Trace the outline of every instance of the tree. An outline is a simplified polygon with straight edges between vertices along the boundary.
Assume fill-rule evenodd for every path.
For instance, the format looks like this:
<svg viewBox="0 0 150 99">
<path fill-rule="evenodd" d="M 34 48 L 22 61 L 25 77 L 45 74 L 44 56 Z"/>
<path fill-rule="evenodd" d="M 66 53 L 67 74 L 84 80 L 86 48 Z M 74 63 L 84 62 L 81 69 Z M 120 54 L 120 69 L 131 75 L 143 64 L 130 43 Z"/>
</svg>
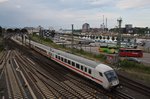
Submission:
<svg viewBox="0 0 150 99">
<path fill-rule="evenodd" d="M 107 40 L 111 39 L 109 38 L 111 37 L 107 36 Z"/>
<path fill-rule="evenodd" d="M 21 30 L 17 28 L 14 30 L 14 32 L 19 33 L 20 33 Z"/>
<path fill-rule="evenodd" d="M 0 36 L 2 36 L 2 27 L 0 25 Z"/>
<path fill-rule="evenodd" d="M 15 31 L 13 29 L 9 28 L 8 30 L 7 28 L 7 33 L 13 33 Z"/>
<path fill-rule="evenodd" d="M 103 39 L 105 39 L 105 36 L 103 36 Z"/>
<path fill-rule="evenodd" d="M 52 39 L 54 37 L 56 33 L 55 34 L 55 30 L 52 30 L 51 33 Z"/>
<path fill-rule="evenodd" d="M 102 39 L 102 36 L 98 37 L 101 39 Z"/>
<path fill-rule="evenodd" d="M 96 36 L 96 39 L 98 39 L 98 36 Z"/>
<path fill-rule="evenodd" d="M 115 39 L 114 35 L 112 38 L 113 42 Z"/>
<path fill-rule="evenodd" d="M 23 33 L 27 33 L 28 32 L 26 28 L 25 30 L 24 28 L 20 31 Z"/>
</svg>

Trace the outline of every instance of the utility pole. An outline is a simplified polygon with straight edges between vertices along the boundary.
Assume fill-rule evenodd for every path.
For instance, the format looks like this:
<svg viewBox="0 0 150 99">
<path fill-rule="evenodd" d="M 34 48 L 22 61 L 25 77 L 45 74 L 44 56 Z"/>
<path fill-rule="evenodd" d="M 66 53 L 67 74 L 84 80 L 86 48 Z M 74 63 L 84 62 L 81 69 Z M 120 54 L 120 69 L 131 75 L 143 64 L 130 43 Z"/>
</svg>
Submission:
<svg viewBox="0 0 150 99">
<path fill-rule="evenodd" d="M 31 41 L 30 34 L 28 32 L 29 44 L 30 49 L 31 47 Z M 33 28 L 32 26 L 32 31 L 31 35 L 33 35 Z"/>
<path fill-rule="evenodd" d="M 103 34 L 105 30 L 104 19 L 104 14 L 103 16 Z"/>
<path fill-rule="evenodd" d="M 121 34 L 121 28 L 122 18 L 120 18 L 117 20 L 119 25 L 118 37 L 117 44 L 118 48 L 120 48 L 121 44 L 121 37 L 122 39 Z"/>
<path fill-rule="evenodd" d="M 73 44 L 74 40 L 73 35 L 74 25 L 72 23 L 71 27 L 72 25 L 72 33 L 71 37 L 72 36 L 71 46 L 72 54 L 73 52 Z"/>
<path fill-rule="evenodd" d="M 122 18 L 120 18 L 117 20 L 119 25 L 118 37 L 116 38 L 118 38 L 117 41 L 118 52 L 117 59 L 117 64 L 119 67 L 119 60 L 120 56 L 119 58 L 121 44 L 121 37 L 122 39 L 121 34 L 121 28 Z"/>
<path fill-rule="evenodd" d="M 105 28 L 107 32 L 107 17 L 106 19 L 106 23 Z"/>
</svg>

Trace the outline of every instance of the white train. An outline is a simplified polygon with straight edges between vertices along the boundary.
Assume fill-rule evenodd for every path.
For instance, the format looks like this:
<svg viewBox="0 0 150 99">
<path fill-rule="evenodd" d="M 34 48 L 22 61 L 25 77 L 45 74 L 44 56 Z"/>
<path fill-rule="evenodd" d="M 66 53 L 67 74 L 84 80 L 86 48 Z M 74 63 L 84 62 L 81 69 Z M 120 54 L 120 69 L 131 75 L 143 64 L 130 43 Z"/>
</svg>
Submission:
<svg viewBox="0 0 150 99">
<path fill-rule="evenodd" d="M 62 65 L 83 76 L 101 85 L 104 89 L 109 90 L 119 85 L 119 81 L 117 76 L 114 70 L 110 67 L 104 64 L 100 63 L 87 59 L 84 58 L 76 55 L 71 54 L 66 52 L 51 48 L 47 46 L 31 41 L 30 43 L 32 48 L 42 54 L 50 58 L 56 62 Z M 28 43 L 28 40 L 27 41 Z"/>
</svg>

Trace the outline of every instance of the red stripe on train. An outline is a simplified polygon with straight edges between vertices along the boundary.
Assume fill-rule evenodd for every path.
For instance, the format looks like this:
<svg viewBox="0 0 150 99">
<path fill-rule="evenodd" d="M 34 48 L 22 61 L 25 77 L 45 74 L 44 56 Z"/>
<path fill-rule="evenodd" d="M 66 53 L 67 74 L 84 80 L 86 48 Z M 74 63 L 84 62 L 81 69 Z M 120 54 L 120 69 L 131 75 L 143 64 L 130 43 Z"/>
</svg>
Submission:
<svg viewBox="0 0 150 99">
<path fill-rule="evenodd" d="M 95 80 L 102 83 L 102 81 L 91 76 L 82 71 L 79 70 L 73 67 L 72 66 L 65 63 L 55 58 L 51 57 L 52 59 L 58 62 L 63 64 L 65 66 L 79 72 L 85 75 L 86 76 L 90 77 Z"/>
</svg>

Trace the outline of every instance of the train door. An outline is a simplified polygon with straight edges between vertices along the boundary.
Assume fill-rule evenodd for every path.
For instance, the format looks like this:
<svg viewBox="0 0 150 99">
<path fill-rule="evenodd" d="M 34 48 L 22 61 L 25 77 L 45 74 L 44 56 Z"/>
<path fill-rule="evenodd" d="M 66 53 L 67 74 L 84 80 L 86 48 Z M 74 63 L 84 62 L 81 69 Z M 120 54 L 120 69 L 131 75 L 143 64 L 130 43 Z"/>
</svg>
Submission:
<svg viewBox="0 0 150 99">
<path fill-rule="evenodd" d="M 48 51 L 47 51 L 47 54 L 50 59 L 52 55 L 52 53 Z"/>
<path fill-rule="evenodd" d="M 107 80 L 106 80 L 105 76 L 102 72 L 96 71 L 95 72 L 95 78 L 97 79 L 94 81 L 101 85 L 104 89 L 107 89 L 109 85 Z"/>
<path fill-rule="evenodd" d="M 95 74 L 94 73 L 95 81 L 100 84 L 102 84 L 104 79 L 103 76 L 104 75 L 100 72 L 96 71 L 94 72 Z"/>
</svg>

